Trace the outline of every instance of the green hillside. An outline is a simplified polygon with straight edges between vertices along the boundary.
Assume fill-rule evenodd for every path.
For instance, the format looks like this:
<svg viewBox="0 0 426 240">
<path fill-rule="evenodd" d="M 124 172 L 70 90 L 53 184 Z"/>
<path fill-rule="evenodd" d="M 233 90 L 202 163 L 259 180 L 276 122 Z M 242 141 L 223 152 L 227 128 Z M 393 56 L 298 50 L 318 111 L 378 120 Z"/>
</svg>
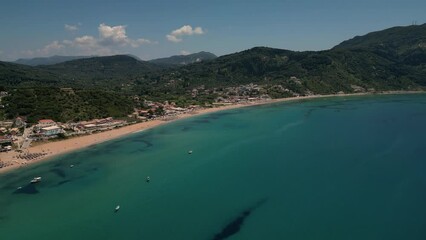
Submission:
<svg viewBox="0 0 426 240">
<path fill-rule="evenodd" d="M 199 62 L 210 60 L 217 58 L 217 56 L 211 53 L 202 51 L 202 52 L 186 55 L 178 55 L 165 58 L 162 58 L 151 60 L 149 62 L 162 65 L 171 66 L 179 66 L 186 65 Z"/>
<path fill-rule="evenodd" d="M 90 56 L 62 56 L 54 55 L 56 56 L 46 57 L 41 57 L 26 59 L 19 59 L 16 61 L 14 63 L 32 66 L 45 65 L 50 65 L 64 62 L 79 59 L 86 58 L 90 58 Z"/>
<path fill-rule="evenodd" d="M 162 101 L 169 100 L 182 104 L 200 104 L 213 101 L 222 89 L 252 83 L 262 86 L 265 92 L 273 97 L 284 97 L 293 95 L 324 94 L 342 92 L 394 90 L 413 90 L 426 88 L 426 24 L 416 26 L 396 27 L 356 37 L 346 41 L 329 50 L 300 52 L 262 47 L 258 47 L 208 60 L 180 66 L 168 67 L 183 59 L 174 57 L 150 62 L 142 61 L 127 55 L 80 59 L 47 66 L 32 67 L 16 64 L 0 62 L 0 86 L 12 93 L 12 97 L 5 99 L 7 116 L 12 117 L 18 114 L 36 116 L 56 116 L 61 119 L 77 119 L 108 114 L 117 116 L 127 114 L 135 104 L 127 100 L 136 95 L 151 100 Z M 73 109 L 74 114 L 49 108 L 34 106 L 17 106 L 13 104 L 21 98 L 14 98 L 19 89 L 26 89 L 25 97 L 29 99 L 37 99 L 39 106 L 47 106 L 45 102 L 55 103 L 74 102 L 78 104 L 72 106 L 60 105 L 60 109 L 66 108 Z M 57 89 L 61 87 L 74 87 L 75 97 L 63 93 L 54 95 L 56 100 L 41 97 L 34 89 L 39 88 L 50 88 Z M 98 99 L 115 98 L 113 102 L 104 100 L 109 104 L 104 105 L 102 101 L 89 102 L 85 91 L 92 91 Z M 200 89 L 200 94 L 192 95 L 193 89 Z M 111 104 L 118 108 L 104 111 Z M 81 114 L 78 112 L 95 113 L 94 115 Z M 40 109 L 50 109 L 43 114 Z"/>
<path fill-rule="evenodd" d="M 127 55 L 114 55 L 116 56 L 95 57 L 64 62 L 58 64 L 38 67 L 38 69 L 42 69 L 57 75 L 59 79 L 68 80 L 62 83 L 69 86 L 75 85 L 80 86 L 99 86 L 104 87 L 113 85 L 114 86 L 131 83 L 132 82 L 142 78 L 146 74 L 150 72 L 162 69 L 159 65 L 139 60 Z"/>
<path fill-rule="evenodd" d="M 24 87 L 41 85 L 50 86 L 55 85 L 59 85 L 60 81 L 58 77 L 55 73 L 41 69 L 24 65 L 17 64 L 5 62 L 0 62 L 0 86 L 13 87 Z"/>
</svg>

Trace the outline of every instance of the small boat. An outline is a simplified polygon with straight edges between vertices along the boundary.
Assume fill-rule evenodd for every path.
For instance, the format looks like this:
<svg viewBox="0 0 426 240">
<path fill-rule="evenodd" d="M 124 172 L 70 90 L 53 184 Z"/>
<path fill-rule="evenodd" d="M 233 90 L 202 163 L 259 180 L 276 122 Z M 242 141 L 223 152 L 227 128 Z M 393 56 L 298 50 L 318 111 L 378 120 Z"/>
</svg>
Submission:
<svg viewBox="0 0 426 240">
<path fill-rule="evenodd" d="M 147 175 L 146 182 L 150 182 L 150 177 L 148 176 Z"/>
<path fill-rule="evenodd" d="M 21 190 L 22 188 L 20 185 L 17 189 L 17 190 Z"/>
<path fill-rule="evenodd" d="M 117 205 L 115 209 L 115 212 L 119 211 L 120 207 L 120 205 Z"/>
<path fill-rule="evenodd" d="M 32 183 L 34 184 L 35 183 L 41 182 L 41 177 L 36 177 L 34 178 L 29 182 Z"/>
<path fill-rule="evenodd" d="M 188 154 L 192 154 L 192 152 L 194 151 L 190 150 L 189 149 Z"/>
<path fill-rule="evenodd" d="M 71 168 L 73 168 L 75 166 L 71 164 L 70 167 Z"/>
</svg>

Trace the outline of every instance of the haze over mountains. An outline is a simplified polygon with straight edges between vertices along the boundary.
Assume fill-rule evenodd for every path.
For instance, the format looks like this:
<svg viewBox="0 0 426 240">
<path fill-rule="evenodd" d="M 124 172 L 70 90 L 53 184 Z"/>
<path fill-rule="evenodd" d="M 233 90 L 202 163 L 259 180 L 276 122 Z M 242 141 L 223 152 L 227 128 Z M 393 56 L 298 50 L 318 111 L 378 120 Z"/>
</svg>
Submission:
<svg viewBox="0 0 426 240">
<path fill-rule="evenodd" d="M 32 66 L 45 65 L 50 65 L 68 61 L 86 58 L 88 58 L 91 56 L 63 56 L 53 55 L 55 56 L 47 57 L 41 57 L 25 59 L 19 59 L 13 62 L 14 63 Z"/>
<path fill-rule="evenodd" d="M 176 65 L 185 65 L 213 59 L 218 57 L 212 53 L 202 51 L 202 52 L 184 55 L 177 55 L 169 57 L 149 60 L 149 62 L 161 65 L 167 65 L 171 66 Z M 94 58 L 99 56 L 60 56 L 56 55 L 49 57 L 42 57 L 23 59 L 19 59 L 13 62 L 14 63 L 31 66 L 52 65 L 69 61 L 81 59 Z M 130 54 L 126 55 L 139 61 L 143 61 L 135 56 Z"/>
</svg>

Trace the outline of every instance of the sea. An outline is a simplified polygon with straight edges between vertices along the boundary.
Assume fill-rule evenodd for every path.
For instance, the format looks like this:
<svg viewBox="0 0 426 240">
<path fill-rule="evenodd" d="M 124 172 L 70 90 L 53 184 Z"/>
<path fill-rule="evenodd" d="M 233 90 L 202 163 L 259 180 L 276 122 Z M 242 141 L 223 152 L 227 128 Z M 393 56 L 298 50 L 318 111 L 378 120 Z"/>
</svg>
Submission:
<svg viewBox="0 0 426 240">
<path fill-rule="evenodd" d="M 226 239 L 355 239 L 399 239 L 426 240 L 426 94 L 336 97 L 286 102 L 228 110 L 184 119 L 57 157 L 49 161 L 0 175 L 0 240 L 32 240 L 139 239 L 215 240 Z M 40 183 L 30 185 L 30 180 L 39 176 L 43 177 Z"/>
</svg>

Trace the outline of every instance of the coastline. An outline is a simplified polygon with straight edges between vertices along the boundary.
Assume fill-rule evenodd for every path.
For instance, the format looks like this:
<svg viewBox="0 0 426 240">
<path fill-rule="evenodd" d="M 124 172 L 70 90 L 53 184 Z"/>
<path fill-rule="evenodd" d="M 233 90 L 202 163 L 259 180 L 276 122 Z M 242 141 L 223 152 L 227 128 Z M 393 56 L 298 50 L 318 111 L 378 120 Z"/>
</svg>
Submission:
<svg viewBox="0 0 426 240">
<path fill-rule="evenodd" d="M 0 174 L 4 174 L 13 170 L 22 169 L 33 164 L 47 161 L 57 156 L 88 147 L 97 144 L 118 138 L 169 123 L 177 120 L 225 110 L 234 109 L 251 106 L 262 105 L 282 102 L 324 98 L 331 97 L 361 96 L 368 95 L 406 94 L 419 93 L 426 93 L 423 91 L 387 91 L 389 92 L 371 93 L 335 94 L 323 95 L 316 95 L 297 97 L 275 99 L 241 104 L 242 103 L 210 108 L 205 108 L 190 113 L 180 114 L 169 120 L 163 119 L 157 119 L 145 122 L 133 124 L 116 129 L 68 139 L 59 141 L 43 143 L 28 148 L 28 153 L 38 155 L 30 161 L 26 161 L 17 157 L 22 153 L 12 151 L 4 153 L 0 153 L 0 160 L 13 164 L 0 169 Z"/>
</svg>

